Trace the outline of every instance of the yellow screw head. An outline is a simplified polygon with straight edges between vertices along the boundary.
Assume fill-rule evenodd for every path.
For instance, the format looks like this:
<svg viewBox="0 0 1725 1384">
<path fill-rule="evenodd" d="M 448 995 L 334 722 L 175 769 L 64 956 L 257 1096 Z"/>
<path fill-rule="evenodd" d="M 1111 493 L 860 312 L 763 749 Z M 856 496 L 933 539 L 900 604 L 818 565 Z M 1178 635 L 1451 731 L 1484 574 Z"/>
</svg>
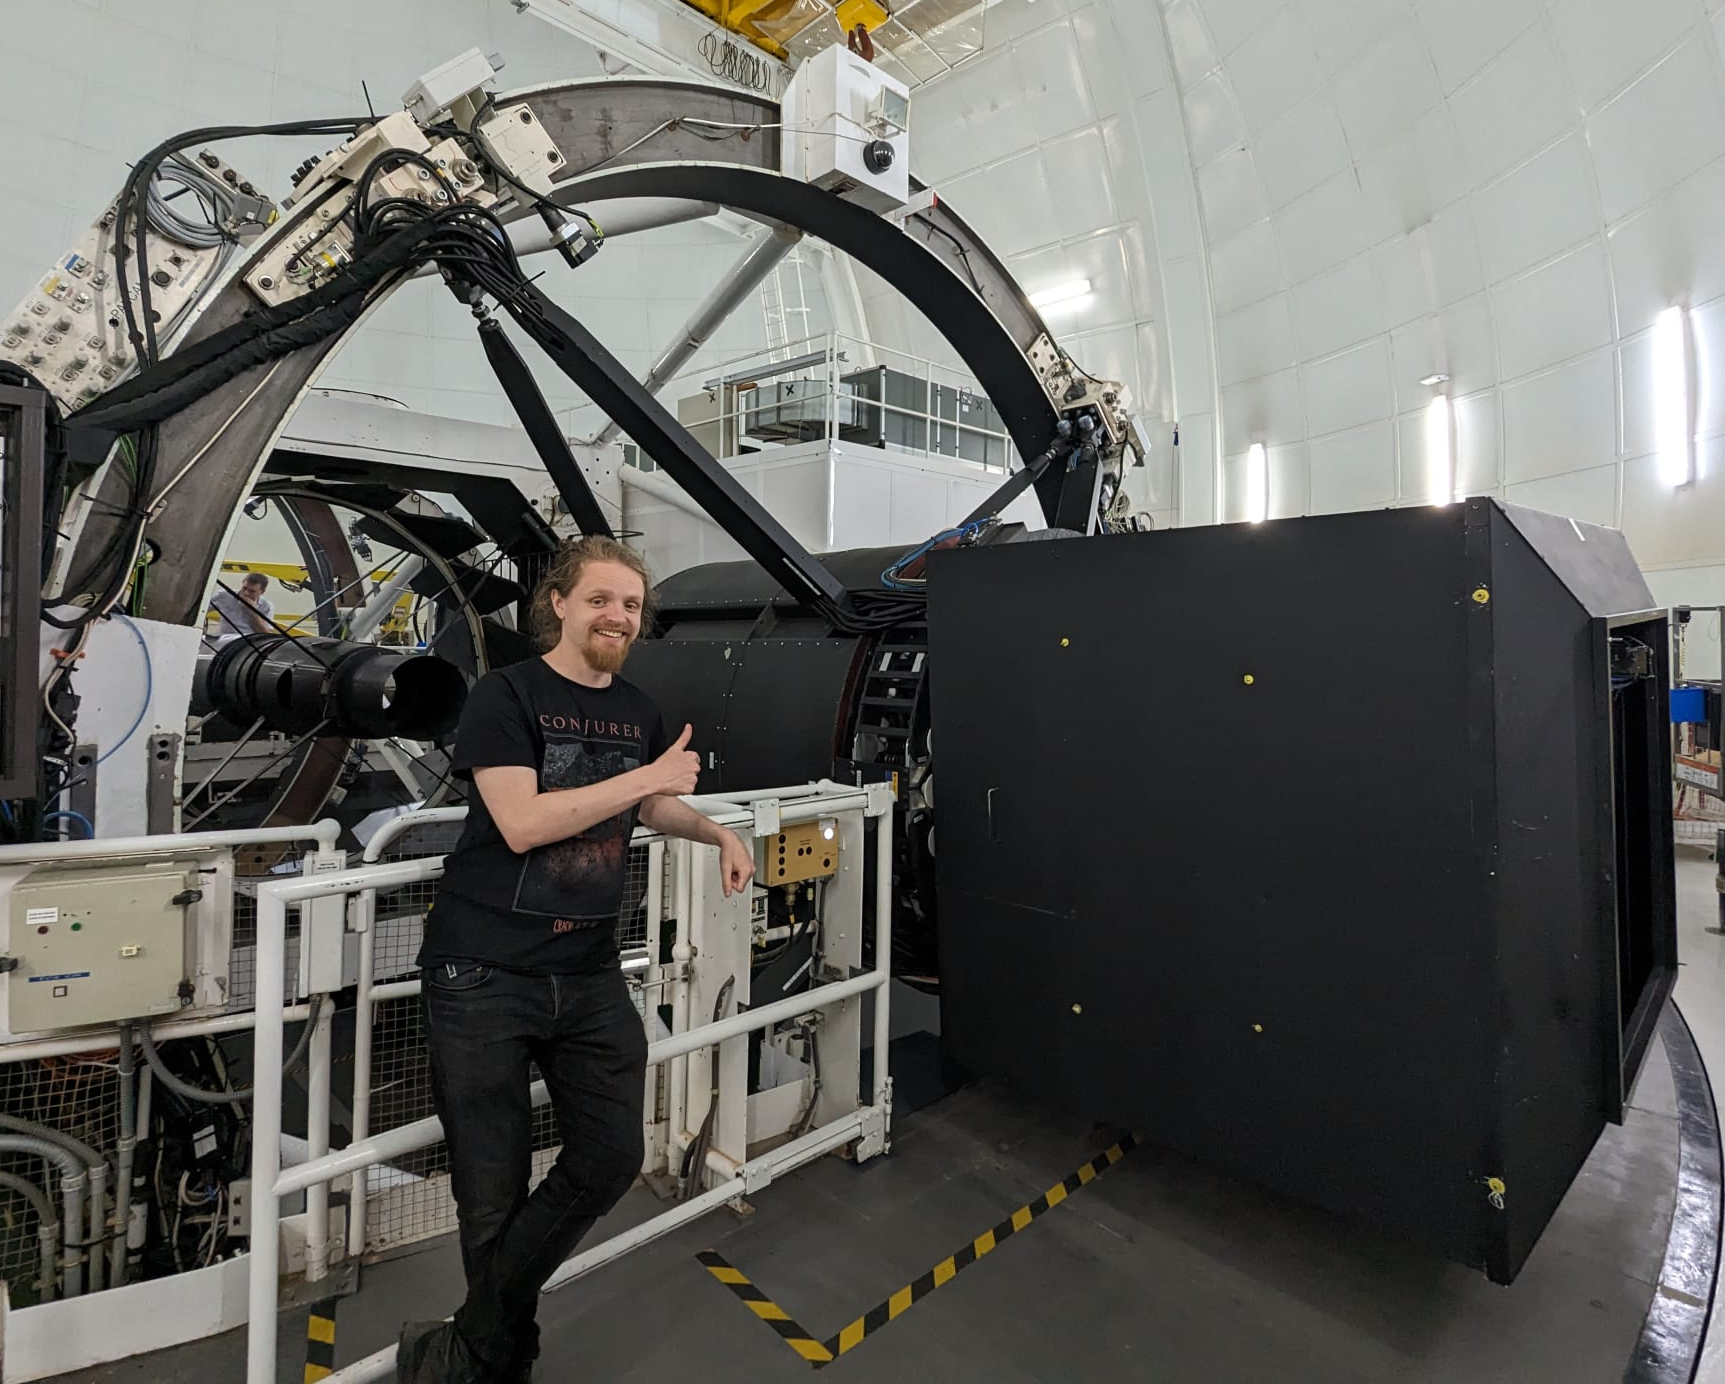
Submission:
<svg viewBox="0 0 1725 1384">
<path fill-rule="evenodd" d="M 1063 637 L 1060 642 L 1062 648 L 1070 647 L 1070 642 L 1069 638 Z"/>
<path fill-rule="evenodd" d="M 1473 591 L 1472 598 L 1474 602 L 1483 606 L 1489 602 L 1491 598 L 1489 590 L 1483 586 Z"/>
<path fill-rule="evenodd" d="M 1255 684 L 1255 679 L 1254 675 L 1246 674 L 1243 679 L 1245 685 L 1250 686 Z"/>
<path fill-rule="evenodd" d="M 1253 1031 L 1258 1034 L 1263 1034 L 1263 1025 L 1254 1023 L 1253 1027 Z"/>
<path fill-rule="evenodd" d="M 1082 1013 L 1082 1004 L 1075 1003 L 1071 1007 L 1073 1014 L 1078 1015 Z"/>
</svg>

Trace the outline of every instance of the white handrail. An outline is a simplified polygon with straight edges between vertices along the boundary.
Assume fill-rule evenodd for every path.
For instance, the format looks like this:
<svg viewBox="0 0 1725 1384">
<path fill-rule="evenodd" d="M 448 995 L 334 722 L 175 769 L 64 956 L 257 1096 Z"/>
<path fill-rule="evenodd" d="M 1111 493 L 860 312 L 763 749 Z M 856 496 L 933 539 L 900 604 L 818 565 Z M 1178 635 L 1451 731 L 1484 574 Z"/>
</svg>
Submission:
<svg viewBox="0 0 1725 1384">
<path fill-rule="evenodd" d="M 49 854 L 55 861 L 111 857 L 262 844 L 293 844 L 315 841 L 323 850 L 333 849 L 341 833 L 341 825 L 330 818 L 313 824 L 289 827 L 244 829 L 17 844 L 0 846 L 0 865 L 34 862 Z"/>
<path fill-rule="evenodd" d="M 832 784 L 833 797 L 799 798 L 800 789 L 787 789 L 779 820 L 787 824 L 855 812 L 880 819 L 876 837 L 875 966 L 871 971 L 650 1044 L 647 1061 L 653 1066 L 877 989 L 873 1102 L 869 1110 L 851 1113 L 762 1158 L 747 1162 L 734 1180 L 568 1262 L 548 1286 L 555 1286 L 666 1231 L 696 1214 L 770 1182 L 775 1174 L 798 1165 L 787 1158 L 841 1145 L 865 1132 L 871 1117 L 884 1122 L 889 1095 L 886 1044 L 890 971 L 892 800 L 886 792 Z M 282 1011 L 267 1008 L 258 1012 L 254 1050 L 256 1081 L 252 1134 L 252 1190 L 249 1259 L 247 1384 L 271 1384 L 275 1371 L 280 1240 L 280 1198 L 435 1142 L 442 1130 L 435 1116 L 367 1139 L 284 1171 L 281 1164 Z M 430 857 L 266 883 L 258 890 L 256 982 L 259 997 L 284 993 L 287 906 L 316 898 L 398 887 L 439 877 L 444 858 Z M 339 1384 L 381 1378 L 394 1356 L 387 1349 L 332 1377 Z"/>
</svg>

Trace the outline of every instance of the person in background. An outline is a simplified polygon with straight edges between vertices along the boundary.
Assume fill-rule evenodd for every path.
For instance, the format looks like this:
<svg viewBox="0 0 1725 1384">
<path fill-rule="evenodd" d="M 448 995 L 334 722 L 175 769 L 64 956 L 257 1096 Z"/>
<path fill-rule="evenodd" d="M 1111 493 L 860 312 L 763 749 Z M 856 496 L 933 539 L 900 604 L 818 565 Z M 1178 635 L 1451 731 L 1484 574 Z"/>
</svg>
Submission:
<svg viewBox="0 0 1725 1384">
<path fill-rule="evenodd" d="M 532 604 L 545 654 L 481 677 L 468 696 L 457 732 L 453 770 L 475 784 L 462 836 L 446 862 L 419 957 L 433 1099 L 446 1133 L 467 1292 L 452 1322 L 408 1322 L 400 1333 L 396 1378 L 403 1384 L 518 1384 L 529 1379 L 539 1343 L 535 1316 L 541 1287 L 597 1221 L 623 1197 L 642 1169 L 646 1037 L 620 967 L 616 939 L 633 826 L 716 846 L 726 895 L 747 888 L 756 868 L 752 849 L 678 798 L 694 792 L 700 767 L 689 725 L 670 741 L 654 701 L 618 674 L 650 614 L 650 583 L 643 559 L 614 538 L 588 537 L 565 546 L 547 571 Z M 532 1138 L 529 1066 L 535 1062 L 547 1084 L 562 1148 L 543 1181 L 529 1196 Z"/>
<path fill-rule="evenodd" d="M 236 592 L 220 588 L 210 602 L 220 617 L 217 630 L 218 642 L 224 642 L 242 635 L 274 632 L 273 607 L 264 595 L 269 583 L 268 577 L 258 572 L 248 572 Z"/>
</svg>

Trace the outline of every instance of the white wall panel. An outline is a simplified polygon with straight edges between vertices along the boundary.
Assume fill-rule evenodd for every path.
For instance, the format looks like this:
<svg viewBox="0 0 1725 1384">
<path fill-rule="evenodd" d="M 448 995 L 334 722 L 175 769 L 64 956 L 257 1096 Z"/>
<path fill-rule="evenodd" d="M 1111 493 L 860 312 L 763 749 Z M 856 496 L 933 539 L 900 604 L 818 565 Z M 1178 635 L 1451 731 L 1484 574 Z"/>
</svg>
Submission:
<svg viewBox="0 0 1725 1384">
<path fill-rule="evenodd" d="M 1384 507 L 1393 504 L 1397 494 L 1396 443 L 1392 424 L 1386 420 L 1353 431 L 1315 440 L 1310 445 L 1311 513 L 1320 514 Z"/>
<path fill-rule="evenodd" d="M 1496 287 L 1492 292 L 1493 313 L 1497 325 L 1501 366 L 1507 380 L 1607 344 L 1613 335 L 1605 254 L 1602 243 L 1593 241 L 1540 268 Z"/>
<path fill-rule="evenodd" d="M 1465 204 L 1456 204 L 1406 235 L 1389 239 L 1376 246 L 1374 252 L 1385 297 L 1386 320 L 1394 326 L 1432 312 L 1479 292 L 1485 285 L 1476 236 L 1470 212 Z"/>
<path fill-rule="evenodd" d="M 1287 294 L 1277 294 L 1220 318 L 1217 323 L 1218 375 L 1224 386 L 1261 376 L 1295 365 L 1298 359 Z"/>
<path fill-rule="evenodd" d="M 1464 195 L 1467 188 L 1456 143 L 1446 111 L 1434 107 L 1409 127 L 1356 161 L 1356 165 L 1373 242 L 1407 232 L 1430 221 L 1432 217 Z"/>
<path fill-rule="evenodd" d="M 1304 365 L 1301 371 L 1309 436 L 1319 436 L 1352 428 L 1373 420 L 1390 417 L 1394 410 L 1389 341 L 1382 336 L 1334 357 Z"/>
<path fill-rule="evenodd" d="M 1725 255 L 1718 254 L 1719 228 L 1725 224 L 1725 162 L 1716 161 L 1678 185 L 1664 196 L 1611 229 L 1609 239 L 1620 333 L 1629 335 L 1649 327 L 1662 309 L 1680 301 L 1705 302 L 1725 294 Z"/>
<path fill-rule="evenodd" d="M 1218 522 L 1215 504 L 1216 467 L 1214 457 L 1216 434 L 1214 417 L 1207 413 L 1192 414 L 1182 420 L 1180 433 L 1178 494 L 1180 523 L 1185 526 Z"/>
<path fill-rule="evenodd" d="M 1242 452 L 1255 440 L 1270 443 L 1306 435 L 1298 371 L 1286 370 L 1269 376 L 1223 389 L 1221 445 L 1224 454 Z"/>
<path fill-rule="evenodd" d="M 1618 504 L 1619 466 L 1608 465 L 1505 487 L 1504 498 L 1507 502 L 1566 516 L 1582 522 L 1612 527 L 1618 525 Z"/>
<path fill-rule="evenodd" d="M 1249 132 L 1260 132 L 1320 86 L 1322 75 L 1313 46 L 1291 8 L 1277 10 L 1223 63 L 1235 91 L 1242 117 Z"/>
<path fill-rule="evenodd" d="M 1255 160 L 1244 148 L 1226 151 L 1199 171 L 1198 184 L 1206 229 L 1212 237 L 1226 237 L 1265 217 L 1268 210 L 1259 182 Z"/>
<path fill-rule="evenodd" d="M 1415 6 L 1421 32 L 1445 92 L 1450 94 L 1497 57 L 1532 24 L 1538 21 L 1545 8 L 1540 0 L 1423 0 Z"/>
<path fill-rule="evenodd" d="M 1456 484 L 1458 494 L 1465 496 L 1495 493 L 1502 484 L 1500 437 L 1501 433 L 1501 406 L 1499 396 L 1493 392 L 1456 399 L 1454 404 Z"/>
<path fill-rule="evenodd" d="M 1606 350 L 1548 373 L 1504 386 L 1504 478 L 1513 483 L 1594 467 L 1616 455 L 1615 422 L 1615 367 L 1612 353 Z"/>
<path fill-rule="evenodd" d="M 1275 224 L 1286 272 L 1293 283 L 1334 267 L 1369 248 L 1370 241 L 1366 231 L 1365 204 L 1354 171 L 1347 169 L 1276 213 Z"/>
<path fill-rule="evenodd" d="M 1484 183 L 1533 154 L 1573 124 L 1579 110 L 1549 26 L 1541 23 L 1527 30 L 1474 79 L 1456 92 L 1450 101 L 1468 172 L 1476 183 Z"/>
<path fill-rule="evenodd" d="M 1267 296 L 1282 287 L 1284 282 L 1275 235 L 1267 219 L 1213 245 L 1210 252 L 1210 287 L 1216 312 L 1226 313 Z"/>
<path fill-rule="evenodd" d="M 1592 163 L 1585 135 L 1577 130 L 1527 162 L 1474 193 L 1472 205 L 1487 281 L 1494 284 L 1549 258 L 1598 232 L 1600 221 Z"/>
<path fill-rule="evenodd" d="M 1216 66 L 1218 60 L 1198 0 L 1171 0 L 1163 6 L 1163 17 L 1174 74 L 1182 89 L 1189 88 Z"/>
<path fill-rule="evenodd" d="M 1270 209 L 1280 208 L 1324 182 L 1350 164 L 1350 154 L 1334 104 L 1327 91 L 1302 101 L 1255 140 L 1257 168 Z"/>
<path fill-rule="evenodd" d="M 1308 513 L 1310 490 L 1308 447 L 1303 443 L 1268 447 L 1266 455 L 1268 487 L 1267 504 L 1267 517 L 1271 519 L 1296 517 Z"/>
<path fill-rule="evenodd" d="M 1228 83 L 1220 74 L 1212 73 L 1185 90 L 1184 98 L 1188 134 L 1193 162 L 1201 166 L 1230 146 L 1238 144 L 1245 136 L 1245 129 Z"/>
<path fill-rule="evenodd" d="M 1725 96 L 1721 92 L 1719 66 L 1711 38 L 1699 31 L 1689 41 L 1588 119 L 1588 134 L 1598 169 L 1600 189 L 1606 219 L 1615 221 L 1691 173 L 1725 154 Z"/>
<path fill-rule="evenodd" d="M 1224 60 L 1238 48 L 1260 38 L 1265 32 L 1279 30 L 1284 15 L 1283 0 L 1235 0 L 1231 4 L 1219 7 L 1205 5 L 1203 12 L 1212 51 Z"/>
<path fill-rule="evenodd" d="M 1662 564 L 1689 566 L 1725 561 L 1725 525 L 1720 521 L 1725 512 L 1725 445 L 1716 437 L 1698 448 L 1698 479 L 1679 491 L 1660 481 L 1657 456 L 1649 455 L 1633 458 L 1623 464 L 1622 528 L 1637 553 L 1657 553 Z"/>
<path fill-rule="evenodd" d="M 1386 28 L 1406 14 L 1406 0 L 1295 0 L 1295 8 L 1307 30 L 1322 68 L 1326 73 L 1333 74 L 1374 42 Z"/>
<path fill-rule="evenodd" d="M 1555 0 L 1551 7 L 1551 20 L 1575 91 L 1584 108 L 1591 109 L 1637 77 L 1646 67 L 1676 44 L 1683 34 L 1703 20 L 1700 0 L 1637 0 L 1631 5 L 1618 0 Z"/>
<path fill-rule="evenodd" d="M 1391 335 L 1395 398 L 1399 410 L 1422 405 L 1429 399 L 1431 387 L 1420 382 L 1435 375 L 1449 375 L 1446 391 L 1453 396 L 1467 395 L 1496 383 L 1494 334 L 1489 305 L 1486 295 L 1477 295 L 1438 314 L 1399 326 Z"/>
<path fill-rule="evenodd" d="M 1443 99 L 1436 72 L 1413 16 L 1405 12 L 1392 26 L 1334 79 L 1332 88 L 1350 148 L 1359 157 L 1407 128 Z"/>
<path fill-rule="evenodd" d="M 1383 303 L 1374 260 L 1369 256 L 1360 256 L 1328 274 L 1306 280 L 1295 287 L 1291 295 L 1296 338 L 1301 355 L 1308 359 L 1326 356 L 1382 332 L 1385 326 Z"/>
</svg>

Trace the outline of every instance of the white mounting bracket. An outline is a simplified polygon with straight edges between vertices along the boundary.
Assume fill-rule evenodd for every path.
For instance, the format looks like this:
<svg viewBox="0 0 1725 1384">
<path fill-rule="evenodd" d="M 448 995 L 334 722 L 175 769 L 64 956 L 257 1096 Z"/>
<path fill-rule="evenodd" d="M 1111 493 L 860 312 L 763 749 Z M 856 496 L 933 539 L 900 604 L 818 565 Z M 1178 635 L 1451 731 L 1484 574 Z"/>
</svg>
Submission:
<svg viewBox="0 0 1725 1384">
<path fill-rule="evenodd" d="M 861 1111 L 862 1126 L 854 1157 L 856 1162 L 862 1162 L 890 1151 L 891 1144 L 889 1134 L 892 1104 L 892 1082 L 888 1078 L 884 1100 L 880 1105 Z"/>
<path fill-rule="evenodd" d="M 885 816 L 892 811 L 896 798 L 893 785 L 889 782 L 867 784 L 866 791 L 868 805 L 865 812 L 866 817 L 872 818 Z"/>
<path fill-rule="evenodd" d="M 767 837 L 777 835 L 782 827 L 781 802 L 777 799 L 763 799 L 753 803 L 754 833 L 757 838 Z"/>
</svg>

